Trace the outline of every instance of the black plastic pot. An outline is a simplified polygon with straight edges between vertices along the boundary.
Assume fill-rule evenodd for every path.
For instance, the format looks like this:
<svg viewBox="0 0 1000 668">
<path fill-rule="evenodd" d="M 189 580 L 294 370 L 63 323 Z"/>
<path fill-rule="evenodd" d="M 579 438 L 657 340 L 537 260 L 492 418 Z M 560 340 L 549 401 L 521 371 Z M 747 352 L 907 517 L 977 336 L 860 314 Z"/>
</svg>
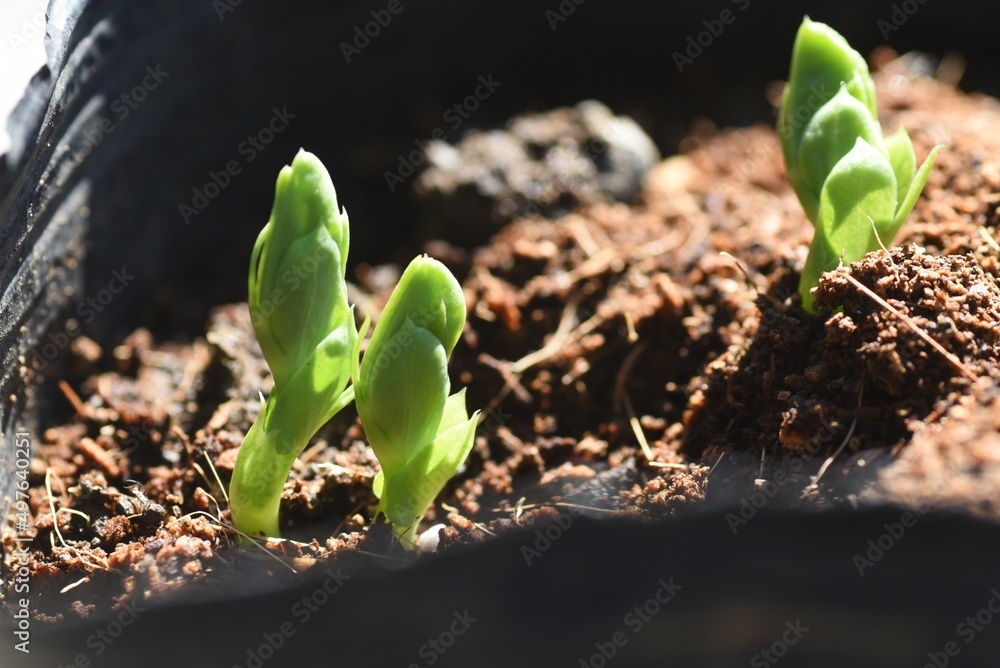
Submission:
<svg viewBox="0 0 1000 668">
<path fill-rule="evenodd" d="M 245 266 L 279 169 L 303 145 L 322 157 L 357 225 L 352 254 L 376 260 L 388 253 L 384 240 L 411 240 L 412 203 L 404 189 L 389 190 L 384 174 L 442 125 L 453 140 L 470 127 L 495 127 L 515 113 L 596 98 L 637 119 L 668 154 L 696 115 L 736 125 L 772 121 L 763 89 L 785 75 L 791 40 L 803 12 L 834 24 L 863 52 L 887 40 L 880 20 L 893 20 L 894 2 L 860 4 L 721 2 L 717 5 L 565 0 L 502 3 L 322 2 L 51 0 L 47 41 L 49 65 L 36 78 L 10 123 L 13 145 L 0 170 L 0 428 L 0 491 L 9 510 L 15 473 L 14 433 L 33 439 L 63 403 L 53 388 L 71 340 L 81 331 L 105 346 L 140 324 L 166 336 L 197 332 L 212 305 L 245 299 Z M 723 516 L 705 516 L 656 527 L 582 522 L 529 569 L 521 550 L 535 535 L 510 537 L 402 572 L 351 582 L 263 664 L 292 665 L 433 665 L 420 648 L 467 608 L 478 620 L 434 665 L 604 665 L 597 653 L 623 629 L 626 641 L 605 664 L 635 665 L 721 665 L 749 662 L 799 618 L 812 629 L 783 663 L 812 665 L 918 665 L 953 637 L 956 624 L 988 603 L 998 570 L 983 554 L 997 546 L 996 527 L 946 518 L 922 522 L 872 571 L 859 578 L 851 559 L 901 514 L 888 509 L 880 515 L 761 517 L 745 542 L 734 541 Z M 98 658 L 87 640 L 110 620 L 57 632 L 37 629 L 29 665 L 70 661 L 81 651 L 97 666 L 145 664 L 247 665 L 248 654 L 285 619 L 297 599 L 315 590 L 317 583 L 242 599 L 149 610 Z M 997 93 L 992 27 L 1000 9 L 988 3 L 918 3 L 887 39 L 898 50 L 962 51 L 969 57 L 968 86 Z M 659 579 L 674 576 L 685 588 L 642 633 L 631 634 L 622 617 L 657 593 Z M 501 85 L 458 129 L 447 126 L 441 114 L 491 74 Z M 737 16 L 686 64 L 675 58 L 724 11 Z M 992 629 L 962 647 L 961 662 L 990 656 Z"/>
<path fill-rule="evenodd" d="M 13 665 L 70 665 L 80 655 L 100 668 L 185 665 L 252 668 L 263 666 L 426 666 L 485 667 L 677 666 L 685 668 L 782 665 L 815 668 L 922 666 L 996 666 L 1000 637 L 994 627 L 1000 607 L 1000 527 L 952 517 L 923 518 L 915 527 L 903 527 L 901 510 L 885 509 L 874 512 L 789 515 L 761 512 L 734 536 L 726 516 L 714 513 L 658 525 L 578 520 L 546 543 L 536 534 L 508 535 L 463 553 L 428 560 L 401 572 L 343 579 L 324 573 L 293 589 L 143 610 L 122 612 L 122 617 L 51 629 L 34 635 L 32 661 Z"/>
</svg>

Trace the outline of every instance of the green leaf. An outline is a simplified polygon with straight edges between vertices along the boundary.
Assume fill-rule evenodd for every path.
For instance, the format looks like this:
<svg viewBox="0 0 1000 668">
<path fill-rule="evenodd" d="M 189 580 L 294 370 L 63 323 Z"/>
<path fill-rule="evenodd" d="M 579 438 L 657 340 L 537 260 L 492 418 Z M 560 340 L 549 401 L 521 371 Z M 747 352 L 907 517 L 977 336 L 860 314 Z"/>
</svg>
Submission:
<svg viewBox="0 0 1000 668">
<path fill-rule="evenodd" d="M 264 263 L 265 253 L 273 226 L 269 222 L 263 227 L 256 240 L 252 251 L 250 263 L 250 269 L 248 277 L 248 298 L 250 302 L 259 302 L 260 298 L 259 294 L 262 286 L 263 280 L 260 275 L 262 266 Z"/>
<path fill-rule="evenodd" d="M 834 168 L 822 189 L 816 232 L 803 273 L 800 289 L 806 311 L 812 311 L 812 298 L 809 289 L 817 285 L 820 273 L 835 269 L 841 258 L 845 265 L 859 260 L 868 252 L 879 247 L 874 228 L 882 229 L 892 219 L 896 209 L 896 183 L 892 167 L 884 154 L 859 137 L 854 147 Z"/>
<path fill-rule="evenodd" d="M 419 256 L 410 263 L 390 297 L 375 328 L 357 374 L 356 385 L 358 411 L 377 457 L 388 476 L 437 433 L 450 389 L 446 363 L 465 325 L 465 301 L 460 285 L 448 269 L 438 261 Z"/>
<path fill-rule="evenodd" d="M 900 201 L 891 225 L 887 227 L 886 233 L 890 238 L 894 237 L 909 215 L 915 205 L 918 198 L 923 189 L 941 146 L 939 145 L 933 148 L 916 173 L 908 189 L 904 198 Z"/>
<path fill-rule="evenodd" d="M 277 181 L 275 198 L 270 220 L 274 225 L 272 245 L 280 249 L 288 248 L 294 241 L 307 235 L 310 231 L 320 227 L 326 230 L 342 253 L 341 274 L 346 273 L 346 261 L 349 245 L 349 222 L 346 212 L 339 207 L 336 192 L 329 174 L 318 157 L 301 149 L 290 166 L 282 168 Z M 275 269 L 265 277 L 270 284 L 277 285 L 280 277 Z"/>
<path fill-rule="evenodd" d="M 425 469 L 432 478 L 439 478 L 447 482 L 459 469 L 467 457 L 474 443 L 475 431 L 478 422 L 479 410 L 469 417 L 466 406 L 465 388 L 450 396 L 439 430 L 423 462 Z"/>
<path fill-rule="evenodd" d="M 886 156 L 859 137 L 855 146 L 834 168 L 824 185 L 820 201 L 820 213 L 817 231 L 827 239 L 833 249 L 841 249 L 845 263 L 855 262 L 878 245 L 873 228 L 891 220 L 896 209 L 896 188 L 895 176 Z"/>
<path fill-rule="evenodd" d="M 864 105 L 872 118 L 877 120 L 877 102 L 875 85 L 862 56 L 852 49 L 853 53 L 857 56 L 857 68 L 852 77 L 844 82 L 844 86 L 850 94 Z"/>
<path fill-rule="evenodd" d="M 465 398 L 466 396 L 466 389 L 464 388 L 459 391 L 449 396 L 447 400 L 437 432 L 437 436 L 467 421 L 468 415 Z"/>
<path fill-rule="evenodd" d="M 290 165 L 281 170 L 277 182 L 271 218 L 259 235 L 252 254 L 248 282 L 251 319 L 262 350 L 277 384 L 283 384 L 312 354 L 314 349 L 335 328 L 352 319 L 346 295 L 345 269 L 349 238 L 347 214 L 338 208 L 335 189 L 322 163 L 312 154 L 300 151 Z"/>
<path fill-rule="evenodd" d="M 811 210 L 813 203 L 818 207 L 820 194 L 826 180 L 836 164 L 853 149 L 859 136 L 871 145 L 880 148 L 884 146 L 879 124 L 869 113 L 867 108 L 850 94 L 846 87 L 841 87 L 840 91 L 829 101 L 819 109 L 806 126 L 800 145 L 798 159 L 801 186 L 808 195 L 808 199 L 800 196 L 808 217 L 815 222 L 817 213 L 816 209 Z"/>
<path fill-rule="evenodd" d="M 443 415 L 450 387 L 445 349 L 431 331 L 417 326 L 408 319 L 388 338 L 380 337 L 377 346 L 370 343 L 362 362 L 359 381 L 356 385 L 356 405 L 369 441 L 384 471 L 389 475 L 405 463 L 415 451 L 434 438 Z M 376 325 L 376 334 L 383 324 Z"/>
<path fill-rule="evenodd" d="M 466 413 L 464 389 L 448 398 L 447 418 L 442 420 L 442 429 L 436 438 L 422 448 L 400 469 L 386 476 L 379 508 L 393 524 L 396 533 L 406 545 L 412 545 L 417 525 L 446 484 L 456 473 L 467 457 L 474 443 L 479 411 L 470 416 Z"/>
<path fill-rule="evenodd" d="M 381 337 L 390 337 L 408 318 L 417 326 L 432 332 L 445 348 L 446 356 L 450 355 L 459 338 L 464 327 L 466 315 L 464 295 L 458 282 L 447 268 L 440 262 L 425 256 L 414 258 L 405 270 L 382 312 L 369 345 L 369 350 L 381 348 Z"/>
<path fill-rule="evenodd" d="M 872 118 L 877 118 L 874 85 L 863 57 L 850 47 L 846 40 L 829 26 L 805 18 L 798 30 L 794 44 L 789 78 L 779 110 L 778 128 L 790 180 L 798 193 L 798 167 L 796 161 L 806 124 L 818 110 L 838 93 L 842 84 L 847 84 L 848 91 L 867 108 Z"/>
<path fill-rule="evenodd" d="M 903 202 L 907 192 L 913 180 L 914 174 L 916 168 L 914 150 L 910 139 L 904 128 L 901 126 L 896 132 L 885 138 L 887 153 L 897 181 L 897 202 Z"/>
<path fill-rule="evenodd" d="M 313 351 L 313 355 L 298 368 L 294 374 L 280 385 L 276 384 L 262 416 L 262 427 L 266 432 L 279 431 L 294 434 L 305 434 L 300 443 L 295 443 L 296 456 L 312 436 L 344 406 L 341 396 L 351 375 L 352 360 L 350 356 L 354 348 L 353 322 L 348 326 L 342 326 L 332 331 Z M 284 453 L 294 446 L 291 440 L 281 440 L 278 446 L 278 453 Z"/>
<path fill-rule="evenodd" d="M 346 325 L 354 332 L 353 318 L 347 301 L 345 280 L 340 271 L 340 251 L 325 231 L 318 230 L 306 237 L 297 240 L 287 249 L 277 264 L 281 282 L 260 306 L 267 330 L 281 353 L 272 369 L 277 382 L 285 380 L 311 357 L 315 349 L 333 329 Z"/>
</svg>

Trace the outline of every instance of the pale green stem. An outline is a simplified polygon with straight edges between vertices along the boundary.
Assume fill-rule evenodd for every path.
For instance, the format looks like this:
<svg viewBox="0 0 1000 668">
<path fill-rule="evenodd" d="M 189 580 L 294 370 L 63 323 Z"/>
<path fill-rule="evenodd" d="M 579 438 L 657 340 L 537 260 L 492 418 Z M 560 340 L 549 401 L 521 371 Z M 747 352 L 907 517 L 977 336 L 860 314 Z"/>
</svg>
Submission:
<svg viewBox="0 0 1000 668">
<path fill-rule="evenodd" d="M 264 413 L 263 409 L 244 439 L 239 451 L 233 473 L 229 493 L 233 522 L 236 529 L 252 536 L 276 537 L 280 535 L 279 516 L 281 493 L 294 461 L 305 447 L 316 431 L 312 426 L 299 424 L 275 425 L 273 419 L 270 431 L 265 432 L 261 425 Z M 334 406 L 331 416 L 337 413 L 354 399 L 354 389 L 352 385 L 343 391 Z M 284 452 L 279 451 L 278 444 L 283 439 L 289 439 L 293 445 Z"/>
</svg>

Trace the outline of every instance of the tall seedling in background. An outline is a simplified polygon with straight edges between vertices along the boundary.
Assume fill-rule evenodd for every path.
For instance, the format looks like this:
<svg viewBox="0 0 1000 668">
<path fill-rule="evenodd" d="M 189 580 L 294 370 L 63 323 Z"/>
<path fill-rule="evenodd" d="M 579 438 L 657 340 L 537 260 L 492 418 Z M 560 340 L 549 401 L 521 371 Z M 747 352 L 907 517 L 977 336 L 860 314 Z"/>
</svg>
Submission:
<svg viewBox="0 0 1000 668">
<path fill-rule="evenodd" d="M 903 128 L 885 139 L 878 121 L 874 83 L 863 58 L 831 27 L 805 18 L 794 42 L 791 70 L 779 110 L 778 129 L 789 179 L 815 231 L 799 286 L 805 310 L 813 311 L 812 287 L 817 287 L 820 274 L 836 268 L 842 260 L 846 264 L 860 260 L 865 254 L 891 242 L 912 209 L 924 185 L 940 146 L 933 149 L 918 170 L 910 137 Z"/>
</svg>

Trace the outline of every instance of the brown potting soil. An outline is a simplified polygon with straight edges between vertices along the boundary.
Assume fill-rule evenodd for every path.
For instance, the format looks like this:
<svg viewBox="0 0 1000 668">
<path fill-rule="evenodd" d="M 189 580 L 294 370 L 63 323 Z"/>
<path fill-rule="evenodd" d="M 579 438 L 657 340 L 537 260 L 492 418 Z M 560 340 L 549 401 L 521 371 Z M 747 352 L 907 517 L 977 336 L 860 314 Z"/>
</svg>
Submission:
<svg viewBox="0 0 1000 668">
<path fill-rule="evenodd" d="M 635 204 L 588 202 L 561 218 L 521 218 L 502 227 L 488 244 L 467 250 L 432 241 L 426 249 L 464 277 L 469 323 L 451 363 L 454 387 L 468 387 L 469 406 L 484 408 L 475 447 L 465 467 L 447 486 L 421 528 L 443 523 L 438 551 L 458 550 L 504 532 L 569 515 L 624 516 L 648 520 L 730 506 L 733 531 L 756 508 L 855 506 L 889 502 L 1000 517 L 1000 229 L 1000 104 L 932 79 L 908 77 L 903 62 L 884 59 L 878 79 L 883 128 L 907 127 L 921 161 L 935 144 L 944 143 L 923 195 L 894 245 L 824 277 L 816 299 L 823 312 L 812 316 L 801 310 L 796 281 L 813 231 L 785 177 L 778 137 L 770 126 L 721 131 L 700 123 L 677 155 L 653 167 Z M 378 559 L 404 564 L 415 557 L 395 544 L 384 524 L 372 524 L 372 481 L 379 467 L 350 408 L 326 426 L 295 464 L 281 501 L 285 539 L 244 550 L 230 528 L 226 489 L 241 440 L 271 382 L 253 335 L 245 303 L 216 308 L 201 339 L 188 343 L 159 339 L 140 329 L 110 351 L 79 338 L 72 350 L 91 370 L 85 383 L 62 386 L 76 416 L 43 432 L 30 466 L 32 613 L 48 620 L 105 613 L 126 603 L 163 600 L 196 584 L 204 591 L 223 586 L 250 569 L 282 582 L 327 561 Z M 361 267 L 358 272 L 358 312 L 375 314 L 388 295 L 382 271 Z M 15 549 L 13 519 L 2 534 L 8 555 Z"/>
</svg>

